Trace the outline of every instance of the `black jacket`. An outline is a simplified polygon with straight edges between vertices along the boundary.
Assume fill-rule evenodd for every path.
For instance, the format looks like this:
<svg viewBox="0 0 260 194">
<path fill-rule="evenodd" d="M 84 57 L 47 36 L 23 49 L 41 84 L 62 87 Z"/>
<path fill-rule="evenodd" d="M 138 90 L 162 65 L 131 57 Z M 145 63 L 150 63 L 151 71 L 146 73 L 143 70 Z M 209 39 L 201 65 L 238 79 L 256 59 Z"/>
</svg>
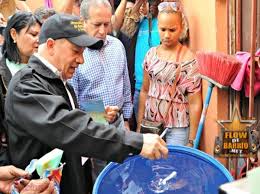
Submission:
<svg viewBox="0 0 260 194">
<path fill-rule="evenodd" d="M 9 158 L 8 155 L 7 146 L 6 129 L 5 114 L 4 107 L 7 90 L 8 85 L 12 77 L 11 73 L 6 64 L 6 59 L 7 58 L 3 57 L 0 60 L 0 166 L 2 166 L 10 164 Z"/>
<path fill-rule="evenodd" d="M 95 123 L 87 114 L 79 109 L 72 109 L 65 87 L 60 78 L 49 69 L 36 57 L 32 56 L 27 66 L 17 73 L 10 82 L 5 104 L 6 116 L 8 127 L 9 148 L 11 161 L 17 167 L 25 168 L 33 158 L 39 158 L 54 148 L 64 149 L 63 162 L 67 162 L 64 168 L 61 184 L 61 194 L 86 194 L 86 181 L 83 168 L 81 164 L 81 156 L 93 157 L 108 161 L 114 161 L 121 162 L 127 157 L 129 153 L 138 154 L 141 150 L 143 142 L 143 135 L 123 130 L 118 130 L 111 126 L 107 126 Z M 70 90 L 74 98 L 75 99 L 74 91 Z"/>
</svg>

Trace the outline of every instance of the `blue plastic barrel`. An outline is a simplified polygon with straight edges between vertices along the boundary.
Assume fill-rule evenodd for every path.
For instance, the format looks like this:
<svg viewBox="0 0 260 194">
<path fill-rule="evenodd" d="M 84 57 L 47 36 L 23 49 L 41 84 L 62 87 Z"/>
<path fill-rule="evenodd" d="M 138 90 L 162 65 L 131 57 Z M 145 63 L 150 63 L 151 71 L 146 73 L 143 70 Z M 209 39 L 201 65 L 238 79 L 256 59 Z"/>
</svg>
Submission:
<svg viewBox="0 0 260 194">
<path fill-rule="evenodd" d="M 169 155 L 168 159 L 152 160 L 145 159 L 139 156 L 131 157 L 125 160 L 123 164 L 111 163 L 103 170 L 96 180 L 93 190 L 93 194 L 152 194 L 156 193 L 175 194 L 218 194 L 218 189 L 220 185 L 233 180 L 232 176 L 226 168 L 222 164 L 212 157 L 205 153 L 193 148 L 178 146 L 169 146 Z M 170 179 L 166 182 L 162 183 L 164 179 L 170 175 L 173 171 L 177 172 L 176 176 Z"/>
</svg>

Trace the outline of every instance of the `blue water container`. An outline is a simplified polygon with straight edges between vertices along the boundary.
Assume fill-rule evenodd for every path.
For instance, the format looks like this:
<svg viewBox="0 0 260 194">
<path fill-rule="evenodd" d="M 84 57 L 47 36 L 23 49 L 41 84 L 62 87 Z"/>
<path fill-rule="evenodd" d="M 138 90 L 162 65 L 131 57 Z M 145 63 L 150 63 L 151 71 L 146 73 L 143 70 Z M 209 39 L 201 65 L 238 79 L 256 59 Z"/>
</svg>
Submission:
<svg viewBox="0 0 260 194">
<path fill-rule="evenodd" d="M 205 153 L 193 148 L 180 146 L 169 146 L 169 155 L 167 159 L 153 160 L 149 160 L 136 155 L 125 160 L 123 164 L 111 163 L 101 172 L 95 183 L 93 190 L 93 194 L 152 194 L 156 193 L 175 194 L 218 194 L 218 190 L 219 186 L 227 182 L 231 182 L 233 179 L 230 173 L 222 164 L 212 157 Z M 176 176 L 170 176 L 174 174 Z"/>
</svg>

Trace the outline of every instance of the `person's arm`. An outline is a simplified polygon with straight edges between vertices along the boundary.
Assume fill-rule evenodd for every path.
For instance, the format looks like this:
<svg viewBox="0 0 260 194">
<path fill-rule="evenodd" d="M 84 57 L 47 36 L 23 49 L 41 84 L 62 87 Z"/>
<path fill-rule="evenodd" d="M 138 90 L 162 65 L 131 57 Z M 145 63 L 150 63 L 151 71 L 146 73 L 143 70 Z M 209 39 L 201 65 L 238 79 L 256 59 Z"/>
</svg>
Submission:
<svg viewBox="0 0 260 194">
<path fill-rule="evenodd" d="M 153 159 L 163 157 L 167 157 L 168 150 L 164 141 L 158 135 L 152 134 L 141 134 L 130 131 L 122 130 L 116 130 L 115 126 L 99 124 L 95 122 L 89 117 L 87 113 L 78 109 L 71 110 L 69 102 L 63 97 L 67 91 L 64 91 L 64 95 L 59 94 L 55 95 L 56 93 L 50 82 L 47 84 L 45 80 L 38 81 L 40 78 L 35 75 L 37 78 L 21 80 L 19 76 L 14 76 L 8 90 L 13 92 L 7 94 L 6 105 L 6 117 L 8 122 L 15 123 L 15 125 L 10 126 L 10 130 L 16 130 L 23 131 L 25 135 L 35 138 L 42 143 L 51 147 L 56 147 L 61 149 L 76 156 L 87 156 L 112 161 L 121 162 L 131 154 L 139 154 L 147 158 Z M 19 160 L 23 160 L 17 156 L 12 160 Z M 41 85 L 43 81 L 45 84 Z"/>
<path fill-rule="evenodd" d="M 17 0 L 16 1 L 16 8 L 22 11 L 23 11 L 31 12 L 31 10 L 28 5 L 27 5 L 25 1 Z"/>
<path fill-rule="evenodd" d="M 145 104 L 147 97 L 148 92 L 149 90 L 149 86 L 150 84 L 148 72 L 145 70 L 144 69 L 143 78 L 143 83 L 142 88 L 140 92 L 139 100 L 138 113 L 137 128 L 137 132 L 140 132 L 140 126 L 141 122 L 144 117 L 145 109 Z"/>
<path fill-rule="evenodd" d="M 125 11 L 127 2 L 127 0 L 121 0 L 121 1 L 114 14 L 111 19 L 112 25 L 113 30 L 117 32 L 120 30 L 123 24 Z"/>
<path fill-rule="evenodd" d="M 132 38 L 137 30 L 140 19 L 140 15 L 139 10 L 141 6 L 145 0 L 137 0 L 132 8 L 126 9 L 124 18 L 122 27 L 121 28 L 121 32 L 123 33 L 130 38 Z"/>
<path fill-rule="evenodd" d="M 202 99 L 201 90 L 199 90 L 199 91 L 193 94 L 188 94 L 189 111 L 190 121 L 190 125 L 189 140 L 194 140 L 196 136 L 198 126 L 200 119 L 202 108 Z M 190 146 L 194 146 L 189 143 L 188 145 Z"/>
<path fill-rule="evenodd" d="M 198 65 L 196 61 L 194 59 L 195 57 L 193 53 L 189 50 L 186 53 L 185 61 L 192 61 L 191 64 L 192 65 L 190 71 L 188 71 L 187 78 L 189 83 L 187 83 L 188 87 L 187 86 L 188 100 L 189 108 L 190 126 L 189 139 L 187 140 L 194 140 L 196 136 L 198 126 L 201 114 L 202 108 L 202 101 L 201 86 L 202 82 L 201 79 L 198 74 L 199 74 Z M 189 143 L 188 142 L 188 146 L 194 146 Z"/>
<path fill-rule="evenodd" d="M 11 129 L 18 128 L 43 143 L 52 147 L 56 147 L 79 156 L 89 156 L 111 161 L 121 162 L 127 157 L 129 153 L 139 154 L 142 149 L 143 143 L 143 136 L 139 134 L 123 130 L 122 131 L 116 130 L 114 126 L 98 124 L 91 119 L 87 113 L 79 109 L 71 110 L 69 102 L 61 95 L 55 95 L 54 89 L 50 90 L 49 87 L 52 88 L 51 84 L 46 86 L 39 83 L 38 79 L 35 78 L 27 80 L 21 80 L 14 86 L 10 86 L 12 93 L 8 93 L 6 101 L 6 115 L 8 122 L 16 122 L 16 127 Z M 64 95 L 66 95 L 66 91 L 64 87 Z M 79 149 L 79 145 L 85 149 Z M 34 117 L 36 113 L 38 117 Z M 16 158 L 18 160 L 22 159 Z"/>
<path fill-rule="evenodd" d="M 134 14 L 141 14 L 139 12 L 140 8 L 143 4 L 144 2 L 145 4 L 146 0 L 136 0 L 136 1 L 132 9 L 131 13 Z"/>
<path fill-rule="evenodd" d="M 11 132 L 19 131 L 23 137 L 27 137 L 34 142 L 39 142 L 47 146 L 59 148 L 75 156 L 86 156 L 112 161 L 121 162 L 131 154 L 139 154 L 144 157 L 152 159 L 156 158 L 167 157 L 168 151 L 165 143 L 158 135 L 152 134 L 141 134 L 130 131 L 122 130 L 116 130 L 115 126 L 99 124 L 93 121 L 86 112 L 76 109 L 71 110 L 71 106 L 69 101 L 66 97 L 67 93 L 65 88 L 61 80 L 55 80 L 45 79 L 36 73 L 25 70 L 15 75 L 10 83 L 5 105 L 6 109 L 6 119 Z M 11 159 L 14 163 L 23 161 L 23 155 L 18 150 L 13 150 L 13 155 L 17 155 Z M 33 154 L 28 153 L 27 157 L 33 156 Z M 25 146 L 28 145 L 25 141 Z"/>
</svg>

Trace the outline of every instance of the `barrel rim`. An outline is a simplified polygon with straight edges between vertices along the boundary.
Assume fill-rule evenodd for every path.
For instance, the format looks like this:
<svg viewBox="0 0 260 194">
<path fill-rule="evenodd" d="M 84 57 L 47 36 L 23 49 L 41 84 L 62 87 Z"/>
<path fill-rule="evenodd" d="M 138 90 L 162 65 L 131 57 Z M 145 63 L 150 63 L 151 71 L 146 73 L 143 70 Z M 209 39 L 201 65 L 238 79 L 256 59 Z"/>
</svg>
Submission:
<svg viewBox="0 0 260 194">
<path fill-rule="evenodd" d="M 176 151 L 180 153 L 188 153 L 188 154 L 199 158 L 210 164 L 214 165 L 216 167 L 222 172 L 229 182 L 233 181 L 233 178 L 229 171 L 226 168 L 226 167 L 213 157 L 209 155 L 206 153 L 194 148 L 183 146 L 174 146 L 170 145 L 169 147 L 168 145 L 169 152 L 173 152 Z M 100 185 L 105 176 L 112 170 L 121 164 L 113 162 L 110 162 L 102 171 L 100 174 L 97 178 L 93 188 L 93 194 L 98 194 L 97 192 Z M 135 156 L 132 156 L 123 161 L 125 162 L 124 163 L 131 160 L 142 157 L 138 155 Z"/>
</svg>

